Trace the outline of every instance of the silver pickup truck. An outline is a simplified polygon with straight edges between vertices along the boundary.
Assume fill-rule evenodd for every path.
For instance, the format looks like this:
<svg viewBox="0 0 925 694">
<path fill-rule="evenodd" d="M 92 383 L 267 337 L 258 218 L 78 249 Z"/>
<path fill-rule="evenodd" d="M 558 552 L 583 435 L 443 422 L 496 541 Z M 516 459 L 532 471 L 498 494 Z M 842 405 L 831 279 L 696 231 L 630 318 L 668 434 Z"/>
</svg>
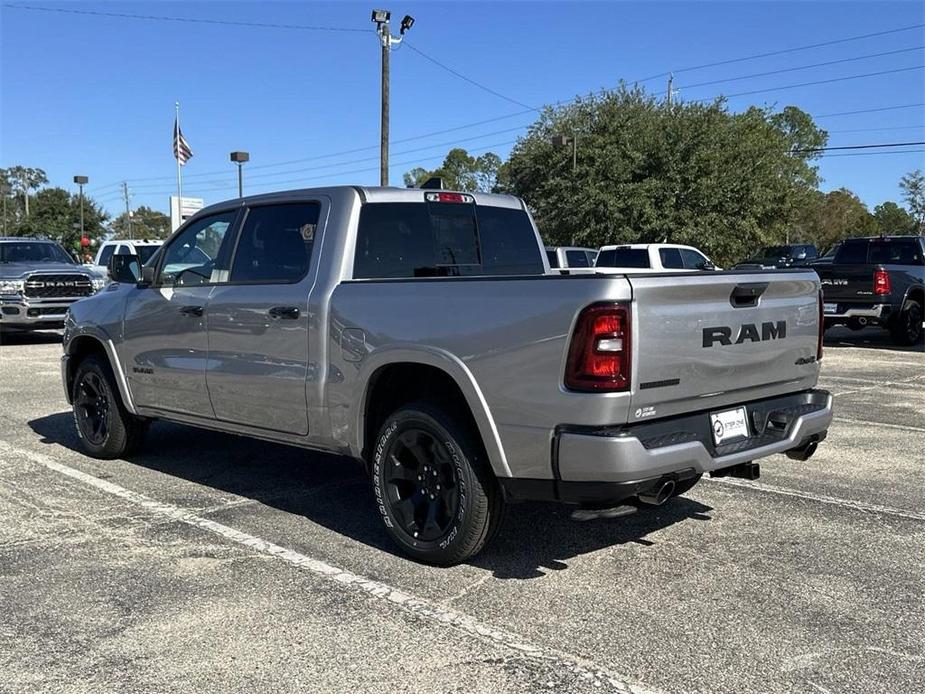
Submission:
<svg viewBox="0 0 925 694">
<path fill-rule="evenodd" d="M 182 226 L 142 269 L 132 257 L 115 255 L 108 268 L 115 281 L 97 295 L 72 305 L 66 322 L 62 374 L 81 441 L 90 456 L 117 458 L 139 443 L 149 422 L 162 419 L 351 456 L 366 462 L 384 527 L 402 550 L 418 560 L 446 565 L 464 561 L 480 550 L 498 528 L 507 502 L 540 498 L 599 508 L 640 502 L 657 505 L 691 488 L 703 473 L 756 477 L 758 458 L 781 452 L 806 460 L 824 437 L 832 417 L 832 397 L 816 386 L 821 355 L 819 279 L 810 271 L 569 276 L 551 275 L 539 235 L 523 202 L 514 197 L 414 189 L 332 187 L 241 198 L 204 209 Z"/>
</svg>

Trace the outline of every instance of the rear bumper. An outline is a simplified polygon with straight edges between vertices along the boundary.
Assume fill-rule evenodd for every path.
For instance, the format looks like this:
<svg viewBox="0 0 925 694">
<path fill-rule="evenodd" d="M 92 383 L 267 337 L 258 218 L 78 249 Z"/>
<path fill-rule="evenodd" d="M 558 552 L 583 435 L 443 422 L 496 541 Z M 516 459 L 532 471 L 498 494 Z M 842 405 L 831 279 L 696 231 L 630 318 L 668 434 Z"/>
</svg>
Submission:
<svg viewBox="0 0 925 694">
<path fill-rule="evenodd" d="M 830 313 L 824 313 L 824 320 L 828 323 L 846 322 L 852 319 L 865 319 L 869 322 L 874 323 L 878 323 L 887 319 L 892 312 L 892 308 L 891 304 L 862 304 L 846 302 L 840 302 L 836 304 L 835 311 Z"/>
<path fill-rule="evenodd" d="M 800 448 L 824 438 L 833 416 L 832 395 L 824 390 L 809 390 L 797 394 L 740 404 L 747 410 L 750 434 L 749 439 L 714 447 L 710 423 L 710 410 L 632 426 L 591 429 L 561 427 L 555 438 L 553 449 L 554 480 L 502 480 L 509 499 L 542 498 L 576 503 L 607 500 L 614 501 L 634 496 L 665 477 L 679 480 Z"/>
</svg>

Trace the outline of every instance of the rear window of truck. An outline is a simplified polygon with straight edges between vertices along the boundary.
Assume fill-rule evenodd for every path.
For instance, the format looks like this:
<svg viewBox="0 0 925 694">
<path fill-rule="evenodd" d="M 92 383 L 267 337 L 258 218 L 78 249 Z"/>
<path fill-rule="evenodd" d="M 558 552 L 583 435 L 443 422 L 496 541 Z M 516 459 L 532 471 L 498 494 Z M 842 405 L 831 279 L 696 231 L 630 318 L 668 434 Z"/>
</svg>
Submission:
<svg viewBox="0 0 925 694">
<path fill-rule="evenodd" d="M 615 249 L 602 250 L 598 255 L 596 266 L 601 267 L 624 267 L 645 269 L 650 267 L 648 249 L 617 248 Z"/>
<path fill-rule="evenodd" d="M 516 275 L 544 275 L 544 267 L 537 239 L 527 214 L 521 210 L 463 203 L 369 203 L 362 207 L 358 228 L 353 278 L 360 279 Z"/>
<path fill-rule="evenodd" d="M 907 239 L 850 239 L 844 242 L 838 250 L 835 259 L 836 264 L 869 264 L 922 265 L 924 261 L 921 246 L 915 237 Z"/>
</svg>

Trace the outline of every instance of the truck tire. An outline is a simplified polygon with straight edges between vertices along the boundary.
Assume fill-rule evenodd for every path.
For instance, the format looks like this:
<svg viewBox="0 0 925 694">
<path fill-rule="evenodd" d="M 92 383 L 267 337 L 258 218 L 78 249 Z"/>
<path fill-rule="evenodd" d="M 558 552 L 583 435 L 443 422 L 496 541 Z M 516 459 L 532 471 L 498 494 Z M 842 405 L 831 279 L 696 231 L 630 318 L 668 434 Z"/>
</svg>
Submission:
<svg viewBox="0 0 925 694">
<path fill-rule="evenodd" d="M 914 300 L 907 300 L 890 327 L 891 338 L 894 344 L 905 346 L 916 345 L 922 338 L 923 333 L 922 324 L 923 316 L 921 304 Z"/>
<path fill-rule="evenodd" d="M 388 533 L 404 553 L 421 562 L 444 566 L 451 566 L 467 560 L 479 552 L 500 526 L 504 511 L 504 502 L 498 485 L 488 465 L 481 441 L 461 417 L 451 415 L 428 402 L 417 402 L 399 408 L 384 421 L 376 441 L 371 468 L 377 506 Z"/>
<path fill-rule="evenodd" d="M 71 394 L 75 424 L 82 446 L 87 454 L 95 458 L 112 459 L 121 457 L 135 450 L 140 443 L 147 429 L 147 423 L 129 413 L 124 407 L 109 364 L 105 359 L 95 355 L 90 355 L 80 362 L 76 370 Z"/>
</svg>

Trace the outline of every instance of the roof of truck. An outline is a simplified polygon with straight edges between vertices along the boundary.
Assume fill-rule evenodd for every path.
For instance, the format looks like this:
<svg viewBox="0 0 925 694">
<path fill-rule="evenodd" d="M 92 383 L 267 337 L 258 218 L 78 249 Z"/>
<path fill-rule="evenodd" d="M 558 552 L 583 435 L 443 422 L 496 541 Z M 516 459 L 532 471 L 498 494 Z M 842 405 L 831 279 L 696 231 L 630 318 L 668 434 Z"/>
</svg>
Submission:
<svg viewBox="0 0 925 694">
<path fill-rule="evenodd" d="M 387 202 L 423 202 L 425 193 L 460 192 L 461 191 L 390 187 L 346 185 L 288 190 L 230 199 L 207 206 L 197 212 L 196 216 L 216 210 L 229 208 L 237 205 L 279 201 L 289 201 L 326 195 L 331 197 L 340 196 L 351 191 L 359 195 L 362 201 L 374 203 Z M 477 204 L 481 204 L 519 209 L 524 209 L 524 205 L 518 197 L 491 193 L 474 192 L 464 194 L 472 196 Z"/>
</svg>

